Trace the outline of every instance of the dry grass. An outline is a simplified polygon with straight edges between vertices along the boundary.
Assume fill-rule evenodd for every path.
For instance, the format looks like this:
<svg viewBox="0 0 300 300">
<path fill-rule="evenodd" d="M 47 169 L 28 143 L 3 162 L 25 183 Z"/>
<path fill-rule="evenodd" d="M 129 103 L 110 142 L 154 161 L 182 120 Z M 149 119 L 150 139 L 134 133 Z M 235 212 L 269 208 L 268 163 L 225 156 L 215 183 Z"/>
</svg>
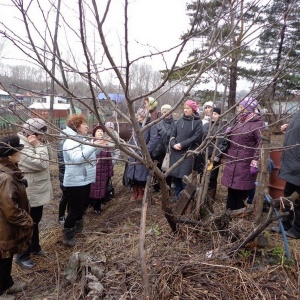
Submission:
<svg viewBox="0 0 300 300">
<path fill-rule="evenodd" d="M 233 258 L 226 257 L 226 246 L 229 242 L 230 234 L 221 234 L 211 227 L 197 229 L 183 224 L 179 235 L 173 235 L 161 211 L 158 194 L 153 194 L 156 204 L 150 205 L 147 214 L 146 248 L 148 273 L 151 286 L 151 299 L 251 299 L 299 299 L 299 240 L 289 243 L 294 260 L 289 262 L 284 259 L 283 244 L 279 234 L 267 234 L 271 242 L 267 249 L 241 249 Z M 32 270 L 25 270 L 14 264 L 13 275 L 27 282 L 30 286 L 24 294 L 19 294 L 17 299 L 93 299 L 85 296 L 88 292 L 86 275 L 90 269 L 84 266 L 80 269 L 76 282 L 69 283 L 63 273 L 69 258 L 74 252 L 86 252 L 90 257 L 93 265 L 105 264 L 105 273 L 101 281 L 104 287 L 104 297 L 95 299 L 143 299 L 143 291 L 139 252 L 139 232 L 141 203 L 130 199 L 130 192 L 121 185 L 123 166 L 118 164 L 114 181 L 116 189 L 116 197 L 106 205 L 105 210 L 99 217 L 89 212 L 85 215 L 85 228 L 84 233 L 77 235 L 77 245 L 72 249 L 62 245 L 61 229 L 57 223 L 57 206 L 60 193 L 57 179 L 56 168 L 52 169 L 55 198 L 45 209 L 40 237 L 43 248 L 49 254 L 45 257 L 32 257 L 38 265 Z M 253 227 L 250 216 L 248 220 L 233 220 L 229 230 L 237 229 L 249 233 Z M 218 192 L 218 200 L 215 206 L 215 211 L 221 211 L 225 208 L 222 202 L 223 191 L 221 188 Z M 220 254 L 208 260 L 205 253 L 218 248 Z"/>
</svg>

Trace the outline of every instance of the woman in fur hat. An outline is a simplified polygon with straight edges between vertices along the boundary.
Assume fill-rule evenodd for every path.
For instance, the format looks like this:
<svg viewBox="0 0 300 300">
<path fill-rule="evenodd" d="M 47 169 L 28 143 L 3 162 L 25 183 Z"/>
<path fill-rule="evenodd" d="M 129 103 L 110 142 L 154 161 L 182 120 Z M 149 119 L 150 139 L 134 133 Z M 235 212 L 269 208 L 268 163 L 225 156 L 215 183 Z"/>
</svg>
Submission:
<svg viewBox="0 0 300 300">
<path fill-rule="evenodd" d="M 31 241 L 33 222 L 29 212 L 30 208 L 25 188 L 26 182 L 21 171 L 18 167 L 18 163 L 20 159 L 20 153 L 19 151 L 23 149 L 24 145 L 20 144 L 20 140 L 18 136 L 6 136 L 0 140 L 0 299 L 15 299 L 14 295 L 8 295 L 14 293 L 19 292 L 26 288 L 26 283 L 14 281 L 11 275 L 13 258 L 14 254 L 27 250 Z"/>
</svg>

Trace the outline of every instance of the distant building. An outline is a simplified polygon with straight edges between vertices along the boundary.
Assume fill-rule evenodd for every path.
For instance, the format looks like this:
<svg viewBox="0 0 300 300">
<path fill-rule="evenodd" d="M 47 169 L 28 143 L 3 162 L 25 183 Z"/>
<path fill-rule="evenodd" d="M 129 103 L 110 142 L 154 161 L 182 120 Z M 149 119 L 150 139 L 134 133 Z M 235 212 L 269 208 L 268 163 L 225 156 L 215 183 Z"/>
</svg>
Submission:
<svg viewBox="0 0 300 300">
<path fill-rule="evenodd" d="M 12 101 L 12 97 L 6 92 L 5 91 L 0 89 L 0 101 L 3 102 L 8 102 Z"/>
<path fill-rule="evenodd" d="M 66 122 L 67 117 L 72 114 L 70 104 L 66 103 L 67 102 L 66 99 L 64 99 L 60 97 L 55 97 L 54 99 L 53 110 L 53 118 L 55 122 L 56 122 L 58 127 L 63 128 L 65 128 Z M 38 115 L 43 118 L 45 119 L 49 119 L 50 117 L 50 96 L 41 97 L 43 102 L 35 102 L 28 107 L 30 109 L 35 113 L 32 113 L 32 117 L 36 117 L 36 115 Z M 77 107 L 75 105 L 75 110 L 77 114 L 81 114 L 81 110 Z"/>
</svg>

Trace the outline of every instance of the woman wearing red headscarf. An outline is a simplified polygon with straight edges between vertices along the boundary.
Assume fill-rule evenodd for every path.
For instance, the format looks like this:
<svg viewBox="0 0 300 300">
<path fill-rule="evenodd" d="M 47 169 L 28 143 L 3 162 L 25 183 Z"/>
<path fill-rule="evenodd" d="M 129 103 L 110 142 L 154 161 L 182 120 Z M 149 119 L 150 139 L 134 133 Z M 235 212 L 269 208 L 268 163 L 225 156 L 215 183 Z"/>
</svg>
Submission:
<svg viewBox="0 0 300 300">
<path fill-rule="evenodd" d="M 185 155 L 188 150 L 192 150 L 196 149 L 198 145 L 202 140 L 202 122 L 198 113 L 197 114 L 198 107 L 195 101 L 191 100 L 187 100 L 184 105 L 184 113 L 182 117 L 178 120 L 171 134 L 170 141 L 170 149 L 171 153 L 170 160 L 170 167 L 174 164 Z M 177 201 L 179 197 L 179 193 L 184 189 L 184 184 L 182 180 L 184 175 L 189 175 L 192 171 L 193 161 L 193 157 L 189 157 L 184 160 L 181 164 L 172 171 L 170 175 L 173 176 L 173 181 L 175 185 L 175 196 L 174 201 Z"/>
</svg>

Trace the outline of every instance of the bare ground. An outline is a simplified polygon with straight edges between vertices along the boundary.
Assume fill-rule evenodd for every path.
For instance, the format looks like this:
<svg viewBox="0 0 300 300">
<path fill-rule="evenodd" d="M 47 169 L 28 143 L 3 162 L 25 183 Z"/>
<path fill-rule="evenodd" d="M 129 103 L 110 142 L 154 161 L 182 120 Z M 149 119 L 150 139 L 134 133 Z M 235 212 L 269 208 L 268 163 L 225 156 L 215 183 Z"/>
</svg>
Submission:
<svg viewBox="0 0 300 300">
<path fill-rule="evenodd" d="M 200 227 L 196 229 L 192 226 L 182 224 L 180 234 L 174 235 L 171 231 L 162 212 L 158 193 L 153 195 L 155 203 L 148 206 L 145 249 L 147 260 L 147 269 L 150 286 L 150 299 L 252 299 L 300 299 L 299 284 L 300 280 L 299 273 L 299 240 L 289 240 L 289 246 L 293 260 L 287 260 L 284 255 L 284 249 L 281 235 L 264 231 L 269 240 L 269 244 L 266 248 L 249 247 L 241 250 L 232 257 L 226 255 L 226 246 L 229 242 L 227 234 L 221 234 L 212 227 Z M 56 166 L 51 167 L 54 191 L 54 200 L 45 209 L 40 233 L 42 248 L 48 253 L 46 257 L 31 257 L 38 265 L 32 270 L 25 270 L 14 263 L 13 274 L 15 278 L 22 279 L 28 283 L 28 289 L 23 293 L 18 294 L 17 299 L 143 299 L 144 295 L 139 248 L 139 230 L 141 215 L 141 202 L 130 200 L 130 191 L 122 186 L 123 163 L 116 166 L 113 182 L 116 190 L 116 195 L 106 206 L 100 217 L 89 210 L 85 216 L 85 228 L 83 233 L 77 236 L 77 244 L 73 249 L 62 245 L 61 227 L 57 222 L 57 214 L 60 195 Z M 74 282 L 69 282 L 64 274 L 68 260 L 75 253 L 87 253 L 89 262 L 78 267 Z M 91 290 L 91 275 L 94 266 L 104 271 L 99 280 L 104 288 L 102 296 L 86 296 Z M 253 216 L 243 219 L 235 219 L 231 222 L 229 232 L 238 229 L 249 233 L 254 226 L 252 222 Z M 217 200 L 214 206 L 217 212 L 225 209 L 224 197 L 225 189 L 220 186 L 217 193 Z M 206 253 L 212 249 L 219 250 L 218 255 L 208 259 Z"/>
</svg>

